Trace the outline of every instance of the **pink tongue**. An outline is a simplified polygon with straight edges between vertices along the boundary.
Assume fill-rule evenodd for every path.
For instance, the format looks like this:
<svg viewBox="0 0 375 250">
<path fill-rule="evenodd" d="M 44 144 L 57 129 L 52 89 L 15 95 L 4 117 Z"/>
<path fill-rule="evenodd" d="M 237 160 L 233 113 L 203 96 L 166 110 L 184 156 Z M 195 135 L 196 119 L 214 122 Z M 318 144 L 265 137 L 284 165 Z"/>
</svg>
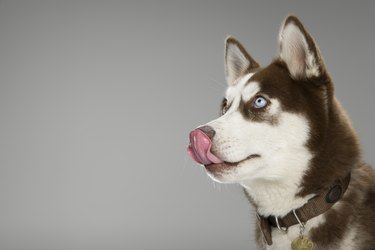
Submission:
<svg viewBox="0 0 375 250">
<path fill-rule="evenodd" d="M 191 131 L 190 134 L 190 143 L 187 150 L 188 154 L 198 163 L 200 164 L 207 165 L 214 163 L 222 163 L 223 161 L 213 154 L 210 151 L 212 143 L 208 135 L 207 135 L 202 131 L 198 129 Z"/>
</svg>

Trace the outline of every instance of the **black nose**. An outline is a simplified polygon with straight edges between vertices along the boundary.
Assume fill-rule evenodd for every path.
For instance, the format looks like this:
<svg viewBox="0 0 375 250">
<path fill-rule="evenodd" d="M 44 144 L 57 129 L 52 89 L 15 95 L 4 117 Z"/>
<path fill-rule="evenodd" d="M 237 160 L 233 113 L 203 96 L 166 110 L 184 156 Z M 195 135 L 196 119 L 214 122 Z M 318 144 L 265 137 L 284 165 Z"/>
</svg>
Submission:
<svg viewBox="0 0 375 250">
<path fill-rule="evenodd" d="M 216 132 L 215 131 L 212 127 L 208 126 L 201 126 L 203 127 L 199 127 L 198 129 L 205 133 L 208 137 L 212 140 L 212 139 L 214 136 Z"/>
</svg>

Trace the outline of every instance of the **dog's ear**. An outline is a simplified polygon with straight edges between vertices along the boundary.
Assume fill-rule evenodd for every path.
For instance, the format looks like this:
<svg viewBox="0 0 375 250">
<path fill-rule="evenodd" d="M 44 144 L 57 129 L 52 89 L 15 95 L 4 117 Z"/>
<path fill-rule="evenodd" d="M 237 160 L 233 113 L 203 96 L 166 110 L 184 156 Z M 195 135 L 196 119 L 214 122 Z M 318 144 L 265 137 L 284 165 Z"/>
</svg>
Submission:
<svg viewBox="0 0 375 250">
<path fill-rule="evenodd" d="M 245 49 L 236 39 L 232 37 L 227 37 L 225 44 L 225 74 L 228 85 L 234 85 L 240 77 L 244 75 L 253 69 L 259 67 L 259 64 L 247 53 Z"/>
<path fill-rule="evenodd" d="M 326 73 L 325 66 L 319 50 L 312 37 L 305 29 L 301 22 L 294 16 L 287 17 L 282 26 L 279 35 L 280 59 L 285 62 L 292 77 L 297 80 L 302 79 L 317 78 Z"/>
</svg>

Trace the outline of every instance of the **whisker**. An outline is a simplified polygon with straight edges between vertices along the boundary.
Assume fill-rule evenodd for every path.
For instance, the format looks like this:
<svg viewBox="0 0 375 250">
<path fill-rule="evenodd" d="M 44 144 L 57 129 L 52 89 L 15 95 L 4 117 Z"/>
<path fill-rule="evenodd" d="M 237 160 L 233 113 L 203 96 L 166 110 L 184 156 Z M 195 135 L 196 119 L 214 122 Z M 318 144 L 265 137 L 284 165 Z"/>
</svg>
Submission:
<svg viewBox="0 0 375 250">
<path fill-rule="evenodd" d="M 216 183 L 218 182 L 212 180 L 208 175 L 207 177 L 210 182 L 211 182 L 214 189 L 219 191 L 220 192 L 222 191 L 222 187 L 225 185 L 220 185 L 220 183 Z"/>
<path fill-rule="evenodd" d="M 227 87 L 227 84 L 215 79 L 216 78 L 212 77 L 210 79 L 210 83 L 214 83 L 217 84 L 216 87 L 217 85 L 225 88 Z"/>
</svg>

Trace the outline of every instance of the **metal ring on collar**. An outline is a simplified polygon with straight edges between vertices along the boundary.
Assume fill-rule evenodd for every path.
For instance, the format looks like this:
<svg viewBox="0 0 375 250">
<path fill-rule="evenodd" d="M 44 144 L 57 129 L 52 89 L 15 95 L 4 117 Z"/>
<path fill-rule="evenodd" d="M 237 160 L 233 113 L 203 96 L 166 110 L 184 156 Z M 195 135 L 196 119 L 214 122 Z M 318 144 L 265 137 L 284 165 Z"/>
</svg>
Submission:
<svg viewBox="0 0 375 250">
<path fill-rule="evenodd" d="M 298 222 L 300 226 L 300 236 L 302 239 L 305 229 L 305 224 L 306 223 L 302 222 L 301 221 L 297 215 L 294 209 L 293 208 L 293 213 Z"/>
<path fill-rule="evenodd" d="M 276 224 L 278 229 L 282 231 L 287 232 L 288 230 L 288 228 L 286 227 L 281 227 L 279 224 L 278 218 L 279 217 L 275 216 Z"/>
<path fill-rule="evenodd" d="M 297 215 L 295 211 L 295 209 L 292 210 L 295 217 L 300 225 L 301 226 L 305 227 L 304 226 L 304 223 L 302 222 L 301 221 Z"/>
</svg>

